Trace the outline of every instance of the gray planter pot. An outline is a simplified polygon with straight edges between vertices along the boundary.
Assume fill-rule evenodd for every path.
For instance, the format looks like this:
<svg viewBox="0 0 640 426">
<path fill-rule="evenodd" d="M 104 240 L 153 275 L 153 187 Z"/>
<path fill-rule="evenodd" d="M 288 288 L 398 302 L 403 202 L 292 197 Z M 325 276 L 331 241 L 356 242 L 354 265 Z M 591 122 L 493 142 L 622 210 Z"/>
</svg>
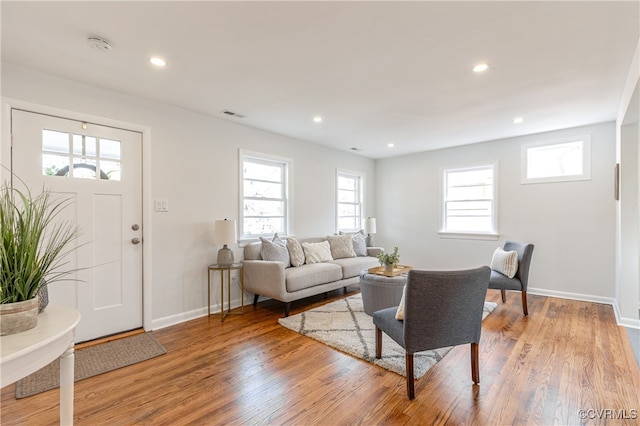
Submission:
<svg viewBox="0 0 640 426">
<path fill-rule="evenodd" d="M 42 287 L 41 287 L 39 291 L 38 292 L 38 297 L 39 301 L 38 306 L 38 312 L 39 314 L 43 312 L 48 305 L 49 303 L 48 289 L 46 285 Z"/>
<path fill-rule="evenodd" d="M 3 336 L 19 333 L 33 328 L 37 326 L 39 297 L 34 298 L 26 301 L 4 304 L 0 304 L 0 335 Z"/>
</svg>

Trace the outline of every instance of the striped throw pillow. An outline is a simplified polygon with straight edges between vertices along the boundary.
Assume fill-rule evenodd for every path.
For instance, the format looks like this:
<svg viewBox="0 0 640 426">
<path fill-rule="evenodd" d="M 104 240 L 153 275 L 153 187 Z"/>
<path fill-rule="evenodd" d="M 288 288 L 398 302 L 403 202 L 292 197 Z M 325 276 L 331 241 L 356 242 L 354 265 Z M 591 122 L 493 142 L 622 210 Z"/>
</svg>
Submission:
<svg viewBox="0 0 640 426">
<path fill-rule="evenodd" d="M 491 269 L 501 273 L 506 276 L 510 278 L 514 277 L 517 271 L 518 267 L 518 257 L 516 251 L 505 251 L 500 247 L 495 250 L 492 258 L 491 265 Z"/>
</svg>

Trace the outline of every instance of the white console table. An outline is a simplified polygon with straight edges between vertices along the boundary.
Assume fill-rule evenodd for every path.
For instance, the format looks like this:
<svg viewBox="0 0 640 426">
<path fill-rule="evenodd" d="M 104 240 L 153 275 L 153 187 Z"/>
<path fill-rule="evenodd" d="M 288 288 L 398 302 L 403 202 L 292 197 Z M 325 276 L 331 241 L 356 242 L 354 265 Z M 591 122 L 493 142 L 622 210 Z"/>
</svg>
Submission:
<svg viewBox="0 0 640 426">
<path fill-rule="evenodd" d="M 45 311 L 38 316 L 38 324 L 35 328 L 20 333 L 0 337 L 0 387 L 4 387 L 40 369 L 60 357 L 60 425 L 71 425 L 73 421 L 74 387 L 74 346 L 75 328 L 81 319 L 78 311 L 67 307 L 51 305 L 47 307 Z"/>
</svg>

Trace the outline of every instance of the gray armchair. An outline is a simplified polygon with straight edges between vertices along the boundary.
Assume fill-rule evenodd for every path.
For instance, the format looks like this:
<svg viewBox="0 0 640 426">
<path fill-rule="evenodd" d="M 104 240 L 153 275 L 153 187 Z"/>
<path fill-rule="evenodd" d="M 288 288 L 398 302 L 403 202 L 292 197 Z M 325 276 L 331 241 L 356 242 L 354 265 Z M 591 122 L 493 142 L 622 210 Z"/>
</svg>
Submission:
<svg viewBox="0 0 640 426">
<path fill-rule="evenodd" d="M 490 274 L 490 268 L 486 266 L 474 269 L 457 271 L 428 271 L 412 270 L 408 273 L 405 298 L 404 320 L 395 320 L 396 307 L 376 311 L 373 315 L 373 321 L 376 327 L 376 358 L 381 358 L 382 348 L 382 331 L 406 350 L 405 360 L 406 365 L 407 394 L 410 400 L 415 398 L 413 361 L 414 353 L 432 349 L 471 343 L 471 370 L 474 383 L 479 383 L 478 347 L 480 339 L 483 310 Z"/>
<path fill-rule="evenodd" d="M 516 251 L 518 259 L 518 268 L 514 277 L 510 278 L 492 269 L 488 288 L 501 290 L 502 303 L 506 303 L 506 290 L 521 291 L 523 312 L 525 316 L 528 316 L 527 297 L 527 292 L 528 278 L 534 245 L 520 242 L 506 240 L 504 246 L 504 251 Z"/>
</svg>

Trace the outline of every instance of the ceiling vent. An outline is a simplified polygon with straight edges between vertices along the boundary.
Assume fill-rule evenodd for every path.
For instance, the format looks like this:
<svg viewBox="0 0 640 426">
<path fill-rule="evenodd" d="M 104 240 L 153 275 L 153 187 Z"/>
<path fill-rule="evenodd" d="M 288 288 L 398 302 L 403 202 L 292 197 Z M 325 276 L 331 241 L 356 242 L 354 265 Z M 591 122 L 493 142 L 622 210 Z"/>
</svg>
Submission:
<svg viewBox="0 0 640 426">
<path fill-rule="evenodd" d="M 88 44 L 92 47 L 103 52 L 107 52 L 111 50 L 112 48 L 111 44 L 106 40 L 98 36 L 90 36 L 87 40 Z"/>
<path fill-rule="evenodd" d="M 223 114 L 230 116 L 236 117 L 239 118 L 244 118 L 245 116 L 229 110 L 223 110 L 222 113 Z"/>
</svg>

